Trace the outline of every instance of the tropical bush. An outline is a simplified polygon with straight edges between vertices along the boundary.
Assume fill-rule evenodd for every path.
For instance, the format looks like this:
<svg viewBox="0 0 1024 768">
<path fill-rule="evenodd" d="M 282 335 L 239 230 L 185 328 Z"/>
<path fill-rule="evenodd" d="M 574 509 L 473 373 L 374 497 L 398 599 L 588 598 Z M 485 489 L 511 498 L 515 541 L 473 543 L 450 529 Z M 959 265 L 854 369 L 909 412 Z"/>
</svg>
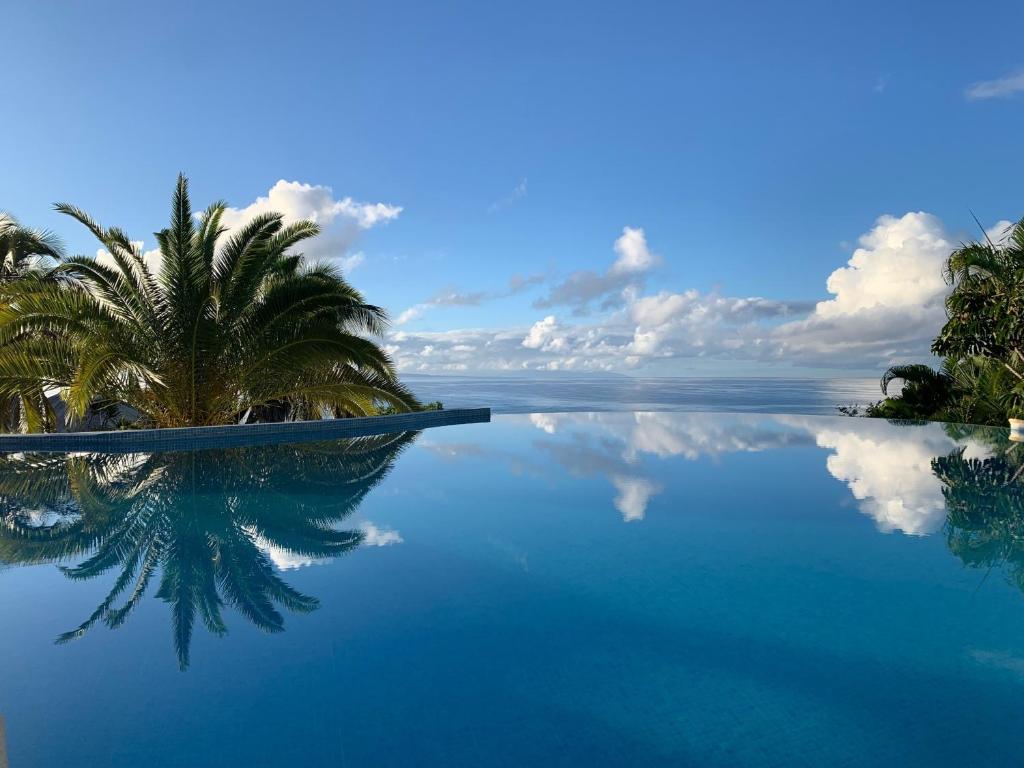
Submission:
<svg viewBox="0 0 1024 768">
<path fill-rule="evenodd" d="M 223 424 L 249 420 L 374 414 L 383 408 L 404 412 L 419 407 L 415 398 L 398 380 L 388 355 L 367 336 L 380 335 L 388 324 L 385 310 L 367 303 L 333 265 L 309 263 L 294 248 L 320 231 L 312 220 L 285 224 L 280 213 L 264 213 L 229 232 L 221 225 L 226 203 L 216 202 L 198 216 L 193 215 L 185 176 L 179 176 L 172 200 L 170 225 L 157 233 L 159 266 L 150 267 L 139 245 L 118 228 L 104 228 L 81 209 L 63 202 L 55 208 L 83 224 L 101 243 L 106 256 L 61 258 L 51 270 L 31 270 L 0 286 L 0 397 L 20 402 L 25 428 L 34 431 L 56 428 L 58 417 L 45 394 L 59 390 L 71 419 L 80 419 L 95 410 L 126 406 L 138 414 L 141 424 L 158 427 Z"/>
<path fill-rule="evenodd" d="M 1024 407 L 1024 223 L 1023 219 L 1009 228 L 997 243 L 990 239 L 966 244 L 952 253 L 945 264 L 944 277 L 952 287 L 945 303 L 947 320 L 932 345 L 932 352 L 943 359 L 939 371 L 925 364 L 894 365 L 882 376 L 881 387 L 885 399 L 866 408 L 866 415 L 889 418 L 916 418 L 984 424 L 1005 424 L 1008 417 L 1020 413 Z M 902 392 L 889 397 L 889 388 L 893 381 L 902 381 Z"/>
</svg>

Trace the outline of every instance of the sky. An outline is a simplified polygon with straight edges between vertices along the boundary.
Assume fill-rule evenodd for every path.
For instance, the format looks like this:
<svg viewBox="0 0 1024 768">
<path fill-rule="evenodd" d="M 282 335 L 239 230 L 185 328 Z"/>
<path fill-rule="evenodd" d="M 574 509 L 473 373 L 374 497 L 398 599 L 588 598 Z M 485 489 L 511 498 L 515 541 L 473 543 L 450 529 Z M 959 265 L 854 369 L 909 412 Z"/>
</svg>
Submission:
<svg viewBox="0 0 1024 768">
<path fill-rule="evenodd" d="M 165 226 L 176 173 L 188 174 L 196 209 L 220 198 L 231 204 L 234 224 L 260 209 L 319 220 L 325 231 L 305 254 L 335 261 L 370 302 L 387 307 L 393 322 L 385 343 L 402 371 L 431 373 L 614 372 L 631 375 L 876 375 L 893 361 L 927 360 L 929 342 L 943 322 L 941 261 L 958 242 L 981 235 L 974 217 L 994 235 L 1024 214 L 1018 159 L 1024 115 L 1024 59 L 1012 33 L 1024 20 L 1020 2 L 785 3 L 399 3 L 84 3 L 4 0 L 5 39 L 0 55 L 9 104 L 0 123 L 0 206 L 28 225 L 55 230 L 74 253 L 95 254 L 98 247 L 81 227 L 51 210 L 55 201 L 70 201 L 153 248 L 152 232 Z"/>
</svg>

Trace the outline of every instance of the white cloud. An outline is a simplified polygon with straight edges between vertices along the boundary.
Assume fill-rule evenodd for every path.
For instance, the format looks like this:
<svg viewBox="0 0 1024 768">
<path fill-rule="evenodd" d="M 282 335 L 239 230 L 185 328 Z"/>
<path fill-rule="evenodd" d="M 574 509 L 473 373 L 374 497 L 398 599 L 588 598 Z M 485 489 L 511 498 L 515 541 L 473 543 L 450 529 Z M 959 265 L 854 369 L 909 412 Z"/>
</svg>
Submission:
<svg viewBox="0 0 1024 768">
<path fill-rule="evenodd" d="M 308 256 L 315 258 L 333 258 L 344 272 L 350 272 L 365 262 L 365 255 L 361 252 L 347 253 L 358 238 L 360 232 L 396 218 L 403 211 L 402 207 L 379 203 L 363 203 L 354 201 L 350 196 L 335 200 L 331 187 L 279 180 L 267 193 L 243 208 L 226 208 L 222 218 L 222 225 L 229 229 L 242 225 L 258 214 L 276 212 L 281 214 L 286 224 L 305 219 L 313 220 L 321 226 L 321 235 L 300 245 Z M 159 271 L 163 259 L 159 249 L 144 251 L 143 259 L 154 274 Z M 101 249 L 97 251 L 96 260 L 111 267 L 115 265 L 107 250 Z M 140 248 L 144 247 L 143 241 L 132 241 Z"/>
<path fill-rule="evenodd" d="M 955 246 L 938 217 L 922 212 L 904 214 L 901 218 L 886 215 L 879 218 L 874 228 L 859 239 L 860 247 L 856 249 L 845 266 L 834 271 L 827 280 L 826 288 L 835 297 L 817 304 L 815 314 L 823 318 L 849 316 L 866 309 L 887 308 L 914 308 L 933 305 L 945 296 L 947 288 L 941 274 L 943 262 Z"/>
<path fill-rule="evenodd" d="M 1024 69 L 996 79 L 976 82 L 966 89 L 965 95 L 968 100 L 984 100 L 998 98 L 1006 98 L 1024 90 Z"/>
<path fill-rule="evenodd" d="M 281 213 L 286 224 L 309 218 L 323 228 L 321 234 L 314 240 L 304 244 L 306 255 L 317 258 L 342 258 L 358 238 L 361 232 L 395 219 L 401 214 L 403 207 L 390 204 L 359 202 L 348 196 L 336 199 L 331 187 L 292 181 L 278 180 L 266 194 L 243 208 L 227 208 L 222 220 L 225 227 L 232 228 L 243 224 L 258 214 L 273 212 Z M 361 260 L 347 268 L 358 266 Z"/>
<path fill-rule="evenodd" d="M 350 221 L 362 229 L 368 229 L 378 224 L 398 218 L 403 207 L 380 203 L 366 203 L 354 201 L 350 196 L 335 200 L 332 187 L 282 180 L 276 182 L 265 196 L 261 196 L 244 208 L 228 208 L 223 219 L 224 226 L 231 227 L 241 224 L 258 214 L 273 212 L 281 213 L 286 223 L 309 218 L 325 227 L 338 219 Z"/>
<path fill-rule="evenodd" d="M 554 315 L 550 315 L 536 322 L 522 341 L 522 346 L 532 349 L 541 349 L 547 351 L 556 351 L 565 344 L 565 339 L 557 336 L 558 330 L 557 322 Z"/>
<path fill-rule="evenodd" d="M 659 258 L 649 251 L 644 230 L 640 228 L 632 228 L 627 226 L 623 228 L 623 233 L 615 242 L 614 247 L 617 257 L 610 270 L 611 274 L 635 274 L 644 272 L 650 269 L 659 262 Z"/>
<path fill-rule="evenodd" d="M 945 320 L 944 300 L 949 289 L 942 277 L 942 263 L 961 239 L 950 234 L 938 218 L 923 211 L 898 216 L 883 215 L 859 240 L 846 262 L 822 281 L 830 296 L 821 300 L 785 300 L 689 290 L 646 292 L 642 282 L 658 258 L 651 255 L 642 230 L 626 228 L 613 246 L 618 256 L 605 272 L 578 271 L 556 285 L 534 307 L 569 307 L 572 315 L 587 314 L 595 304 L 604 311 L 584 321 L 549 310 L 531 324 L 497 329 L 467 329 L 433 333 L 404 333 L 394 337 L 399 366 L 407 370 L 450 370 L 453 364 L 481 371 L 522 370 L 627 371 L 656 367 L 659 372 L 671 370 L 674 361 L 704 359 L 878 371 L 897 361 L 928 360 L 930 343 Z M 436 347 L 430 368 L 424 368 L 414 354 L 425 343 Z M 470 358 L 455 352 L 455 346 L 468 344 L 476 349 Z M 999 238 L 1009 222 L 999 222 L 988 233 Z M 405 321 L 422 313 L 417 305 L 402 315 Z"/>
<path fill-rule="evenodd" d="M 956 245 L 938 218 L 922 211 L 899 217 L 881 216 L 871 231 L 862 236 L 847 265 L 836 270 L 829 276 L 825 286 L 834 297 L 818 303 L 809 317 L 778 327 L 770 336 L 775 356 L 803 362 L 850 364 L 876 367 L 898 360 L 926 357 L 929 344 L 945 320 L 943 301 L 949 289 L 942 277 L 942 264 Z"/>
<path fill-rule="evenodd" d="M 985 230 L 985 237 L 994 244 L 999 245 L 1003 244 L 1007 241 L 1010 229 L 1014 226 L 1015 222 L 1007 220 L 1001 220 Z"/>
</svg>

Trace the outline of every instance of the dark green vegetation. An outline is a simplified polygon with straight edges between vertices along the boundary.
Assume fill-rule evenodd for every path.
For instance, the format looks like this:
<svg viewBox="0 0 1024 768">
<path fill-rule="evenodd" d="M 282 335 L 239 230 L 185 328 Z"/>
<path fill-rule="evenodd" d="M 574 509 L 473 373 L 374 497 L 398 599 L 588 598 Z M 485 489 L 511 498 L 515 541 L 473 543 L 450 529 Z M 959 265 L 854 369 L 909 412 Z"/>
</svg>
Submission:
<svg viewBox="0 0 1024 768">
<path fill-rule="evenodd" d="M 70 421 L 128 410 L 137 425 L 166 427 L 375 414 L 383 410 L 402 412 L 420 408 L 414 396 L 399 382 L 387 353 L 367 337 L 381 334 L 388 324 L 385 310 L 370 304 L 330 265 L 308 263 L 294 248 L 320 232 L 311 220 L 285 224 L 280 213 L 261 214 L 228 233 L 220 223 L 227 205 L 218 201 L 196 217 L 191 209 L 186 178 L 180 176 L 173 194 L 169 227 L 156 233 L 160 265 L 148 264 L 139 245 L 120 229 L 102 227 L 80 208 L 58 203 L 57 210 L 79 221 L 98 239 L 108 257 L 65 257 L 46 233 L 32 233 L 0 217 L 0 248 L 5 255 L 0 288 L 0 402 L 5 403 L 5 425 L 33 432 L 57 429 L 61 418 L 48 395 L 59 391 Z"/>
<path fill-rule="evenodd" d="M 316 610 L 319 601 L 290 587 L 276 571 L 272 555 L 302 562 L 341 556 L 359 546 L 365 535 L 359 530 L 342 530 L 339 525 L 356 510 L 367 493 L 387 475 L 399 453 L 417 437 L 413 432 L 346 440 L 285 446 L 184 453 L 136 454 L 9 454 L 0 456 L 0 562 L 12 565 L 58 563 L 69 580 L 84 581 L 112 573 L 117 575 L 106 597 L 80 625 L 56 638 L 61 643 L 79 638 L 99 623 L 115 629 L 123 625 L 156 581 L 155 595 L 170 606 L 174 646 L 181 668 L 188 667 L 192 631 L 198 619 L 216 636 L 228 632 L 221 609 L 231 607 L 264 632 L 279 632 L 285 628 L 281 608 L 297 614 Z"/>
<path fill-rule="evenodd" d="M 905 419 L 928 419 L 966 423 L 1005 425 L 1008 418 L 1020 415 L 1024 406 L 1024 224 L 1024 219 L 1010 228 L 998 243 L 988 240 L 966 244 L 949 255 L 943 275 L 952 288 L 946 302 L 947 320 L 932 345 L 932 352 L 943 359 L 939 371 L 923 364 L 893 366 L 884 374 L 881 384 L 885 399 L 868 407 L 864 413 L 869 416 Z M 904 384 L 900 395 L 888 396 L 889 384 L 898 380 Z"/>
</svg>

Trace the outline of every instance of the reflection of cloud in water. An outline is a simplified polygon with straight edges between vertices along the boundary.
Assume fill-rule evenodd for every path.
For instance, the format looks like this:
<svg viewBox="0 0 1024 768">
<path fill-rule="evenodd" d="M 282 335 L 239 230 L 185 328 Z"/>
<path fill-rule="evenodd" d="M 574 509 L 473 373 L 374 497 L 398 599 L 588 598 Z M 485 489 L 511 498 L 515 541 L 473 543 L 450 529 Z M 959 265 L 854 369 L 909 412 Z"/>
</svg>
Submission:
<svg viewBox="0 0 1024 768">
<path fill-rule="evenodd" d="M 680 456 L 695 461 L 703 456 L 712 457 L 735 452 L 753 452 L 810 442 L 806 436 L 780 427 L 778 423 L 760 416 L 725 417 L 713 414 L 670 414 L 655 412 L 640 412 L 633 414 L 634 424 L 628 437 L 628 457 L 634 457 L 640 453 L 652 454 L 662 458 Z"/>
<path fill-rule="evenodd" d="M 362 542 L 363 546 L 373 546 L 377 547 L 386 546 L 403 543 L 404 540 L 398 531 L 388 528 L 381 528 L 369 521 L 365 521 L 358 526 L 365 537 Z"/>
<path fill-rule="evenodd" d="M 637 477 L 612 476 L 611 481 L 619 492 L 618 496 L 614 500 L 614 505 L 622 515 L 625 522 L 643 520 L 650 498 L 660 492 L 662 488 L 648 479 Z"/>
<path fill-rule="evenodd" d="M 549 434 L 554 434 L 557 429 L 557 418 L 550 414 L 541 413 L 529 414 L 529 419 L 532 424 L 538 428 Z"/>
<path fill-rule="evenodd" d="M 945 504 L 939 481 L 931 470 L 932 459 L 963 446 L 965 458 L 985 458 L 991 450 L 979 439 L 953 439 L 940 424 L 896 425 L 880 420 L 790 416 L 736 415 L 655 412 L 639 412 L 630 414 L 601 413 L 583 414 L 532 414 L 528 420 L 533 426 L 558 439 L 537 441 L 538 446 L 576 476 L 605 476 L 618 492 L 613 502 L 626 521 L 643 519 L 648 502 L 663 489 L 644 474 L 641 458 L 645 455 L 666 459 L 680 457 L 691 460 L 740 452 L 755 452 L 797 445 L 816 445 L 832 452 L 826 460 L 826 470 L 849 488 L 862 512 L 876 521 L 880 531 L 924 535 L 937 531 L 945 520 Z"/>
<path fill-rule="evenodd" d="M 833 477 L 845 483 L 859 504 L 860 511 L 874 519 L 882 532 L 901 531 L 910 535 L 927 535 L 938 531 L 944 523 L 946 512 L 941 483 L 932 470 L 932 460 L 964 445 L 966 458 L 983 458 L 989 455 L 987 447 L 975 440 L 958 441 L 949 436 L 940 424 L 896 425 L 881 420 L 859 419 L 847 425 L 831 421 L 787 417 L 786 422 L 800 425 L 814 434 L 818 445 L 834 451 L 826 460 L 826 467 Z"/>
<path fill-rule="evenodd" d="M 251 529 L 247 529 L 248 534 L 257 548 L 264 552 L 279 571 L 288 571 L 314 565 L 322 565 L 332 562 L 333 558 L 313 558 L 291 550 L 275 545 L 264 538 Z M 404 540 L 398 531 L 388 528 L 381 528 L 369 521 L 364 521 L 358 526 L 363 535 L 361 546 L 367 546 L 380 547 L 403 543 Z"/>
<path fill-rule="evenodd" d="M 637 412 L 628 414 L 604 413 L 574 414 L 533 414 L 528 417 L 531 424 L 549 435 L 560 435 L 560 440 L 538 440 L 536 446 L 550 454 L 559 464 L 575 475 L 583 477 L 597 475 L 606 477 L 618 492 L 612 502 L 626 522 L 644 519 L 649 501 L 664 488 L 644 474 L 641 459 L 644 454 L 663 459 L 680 457 L 690 460 L 742 451 L 759 451 L 793 444 L 813 444 L 813 438 L 800 431 L 793 431 L 762 415 L 728 416 L 717 414 L 650 412 Z"/>
<path fill-rule="evenodd" d="M 867 435 L 829 430 L 821 430 L 817 436 L 819 446 L 836 451 L 827 458 L 826 466 L 832 476 L 845 483 L 858 501 L 861 511 L 873 518 L 882 532 L 899 530 L 912 535 L 927 535 L 940 529 L 945 518 L 945 506 L 940 483 L 931 470 L 931 462 L 934 457 L 952 449 L 953 442 L 939 430 L 908 430 L 909 434 Z"/>
</svg>

